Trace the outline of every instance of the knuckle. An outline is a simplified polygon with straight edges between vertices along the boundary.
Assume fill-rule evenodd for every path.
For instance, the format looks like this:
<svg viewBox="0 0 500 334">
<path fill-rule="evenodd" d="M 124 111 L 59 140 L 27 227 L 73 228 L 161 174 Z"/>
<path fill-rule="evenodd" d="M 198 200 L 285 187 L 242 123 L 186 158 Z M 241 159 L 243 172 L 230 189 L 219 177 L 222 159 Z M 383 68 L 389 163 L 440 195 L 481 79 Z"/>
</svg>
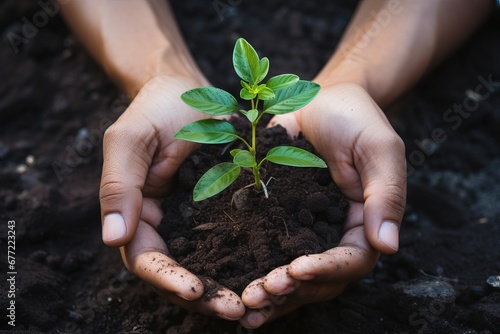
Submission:
<svg viewBox="0 0 500 334">
<path fill-rule="evenodd" d="M 114 123 L 108 127 L 104 133 L 103 141 L 105 144 L 115 140 L 121 136 L 124 131 L 121 126 L 119 122 Z"/>
<path fill-rule="evenodd" d="M 385 194 L 385 204 L 390 211 L 394 213 L 399 217 L 398 221 L 399 223 L 405 210 L 406 204 L 406 192 L 401 184 L 393 184 L 389 186 L 388 185 L 388 189 Z"/>
<path fill-rule="evenodd" d="M 105 203 L 106 204 L 111 205 L 119 202 L 124 196 L 127 192 L 127 188 L 126 185 L 119 181 L 109 180 L 103 179 L 100 189 L 100 198 L 101 204 Z"/>
<path fill-rule="evenodd" d="M 383 138 L 382 141 L 383 145 L 390 147 L 395 150 L 399 153 L 403 152 L 404 154 L 405 146 L 404 142 L 402 139 L 398 134 L 393 131 L 390 131 L 392 132 L 386 134 Z"/>
</svg>

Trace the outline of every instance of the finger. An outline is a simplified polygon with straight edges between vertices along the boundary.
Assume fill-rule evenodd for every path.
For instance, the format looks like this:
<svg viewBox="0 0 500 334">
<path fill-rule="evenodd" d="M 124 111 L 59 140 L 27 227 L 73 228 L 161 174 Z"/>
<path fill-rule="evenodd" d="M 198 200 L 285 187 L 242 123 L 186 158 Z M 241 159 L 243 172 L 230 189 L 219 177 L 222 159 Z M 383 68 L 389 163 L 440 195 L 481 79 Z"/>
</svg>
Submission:
<svg viewBox="0 0 500 334">
<path fill-rule="evenodd" d="M 161 291 L 174 294 L 185 300 L 194 300 L 200 298 L 203 294 L 204 290 L 202 282 L 198 278 L 169 257 L 166 246 L 163 240 L 157 233 L 151 225 L 141 221 L 134 237 L 127 245 L 121 248 L 122 257 L 125 264 L 128 269 L 141 279 Z"/>
<path fill-rule="evenodd" d="M 159 200 L 148 198 L 144 198 L 143 203 L 143 207 L 141 213 L 141 220 L 154 227 L 157 228 L 161 222 L 163 217 L 163 213 L 160 207 L 161 205 Z"/>
<path fill-rule="evenodd" d="M 370 245 L 366 239 L 363 226 L 359 226 L 347 231 L 338 247 L 333 248 L 323 253 L 299 257 L 290 264 L 288 272 L 290 276 L 296 279 L 308 281 L 310 280 L 323 281 L 335 280 L 336 281 L 350 281 L 358 279 L 366 275 L 375 266 L 379 253 Z"/>
<path fill-rule="evenodd" d="M 142 191 L 155 148 L 154 142 L 154 131 L 149 131 L 150 127 L 138 120 L 133 120 L 133 124 L 128 120 L 128 116 L 124 114 L 117 122 L 109 127 L 104 135 L 103 150 L 104 159 L 100 189 L 101 216 L 103 224 L 103 241 L 110 246 L 121 246 L 128 242 L 134 234 L 138 224 L 141 212 L 143 196 Z M 133 104 L 129 109 L 134 108 Z"/>
<path fill-rule="evenodd" d="M 250 283 L 244 290 L 241 298 L 243 302 L 247 307 L 252 308 L 261 308 L 269 305 L 268 295 L 269 295 L 267 291 L 263 288 L 264 282 L 264 278 L 259 278 Z"/>
<path fill-rule="evenodd" d="M 366 235 L 371 245 L 383 253 L 395 253 L 399 247 L 399 227 L 404 213 L 406 201 L 406 164 L 403 141 L 395 133 L 370 142 L 367 148 L 362 150 L 361 161 L 360 176 L 364 191 L 364 221 L 366 229 Z"/>
<path fill-rule="evenodd" d="M 299 282 L 288 274 L 288 265 L 277 268 L 272 271 L 265 277 L 264 282 L 264 289 L 270 294 L 278 296 L 285 295 L 292 293 L 296 289 L 299 284 Z"/>
<path fill-rule="evenodd" d="M 349 201 L 349 209 L 347 218 L 344 226 L 345 230 L 349 230 L 355 227 L 363 225 L 364 204 L 359 202 L 353 201 Z"/>
<path fill-rule="evenodd" d="M 247 309 L 244 315 L 240 320 L 240 324 L 245 328 L 254 329 L 259 327 L 266 323 L 275 319 L 287 313 L 288 313 L 301 306 L 300 304 L 286 304 L 278 306 L 274 305 L 270 305 L 266 307 L 259 309 Z"/>
<path fill-rule="evenodd" d="M 260 311 L 261 310 L 251 310 L 251 309 L 246 311 L 244 315 L 240 320 L 240 324 L 244 327 L 250 329 L 254 329 L 259 327 L 265 323 L 268 320 L 265 313 Z"/>
<path fill-rule="evenodd" d="M 212 280 L 205 284 L 209 284 L 212 285 L 211 289 L 215 288 L 217 292 L 214 296 L 206 296 L 202 297 L 198 308 L 198 312 L 208 315 L 214 315 L 227 320 L 236 320 L 241 318 L 245 312 L 245 307 L 240 297 L 234 292 L 224 287 Z"/>
<path fill-rule="evenodd" d="M 245 290 L 242 295 L 242 299 L 247 307 L 247 309 L 244 315 L 240 320 L 240 324 L 244 327 L 249 328 L 256 328 L 261 326 L 262 324 L 291 311 L 302 304 L 296 302 L 296 299 L 292 298 L 287 298 L 290 296 L 274 296 L 264 289 L 264 278 L 260 278 L 251 283 Z"/>
<path fill-rule="evenodd" d="M 299 281 L 297 289 L 288 295 L 277 296 L 267 293 L 266 299 L 268 302 L 263 306 L 259 308 L 248 308 L 245 314 L 240 320 L 240 324 L 247 328 L 255 328 L 259 327 L 263 324 L 290 312 L 304 304 L 329 300 L 339 295 L 346 287 L 349 282 L 331 282 L 319 283 L 315 282 Z M 262 284 L 260 287 L 263 288 Z M 262 293 L 265 294 L 264 290 Z"/>
<path fill-rule="evenodd" d="M 232 291 L 226 288 L 222 288 L 217 293 L 217 295 L 213 298 L 207 298 L 203 296 L 199 299 L 193 301 L 189 301 L 178 296 L 177 295 L 156 289 L 155 290 L 158 294 L 167 298 L 171 302 L 185 309 L 197 312 L 209 316 L 216 316 L 226 320 L 232 321 L 240 319 L 245 314 L 245 308 L 238 295 Z"/>
<path fill-rule="evenodd" d="M 244 314 L 245 310 L 243 303 L 237 294 L 227 289 L 221 287 L 217 292 L 217 297 L 207 299 L 204 295 L 204 286 L 200 279 L 184 268 L 168 256 L 168 251 L 163 240 L 157 233 L 152 226 L 141 220 L 135 236 L 131 242 L 121 249 L 124 262 L 129 270 L 153 287 L 157 293 L 167 298 L 178 305 L 207 315 L 218 316 L 227 320 L 237 320 Z"/>
</svg>

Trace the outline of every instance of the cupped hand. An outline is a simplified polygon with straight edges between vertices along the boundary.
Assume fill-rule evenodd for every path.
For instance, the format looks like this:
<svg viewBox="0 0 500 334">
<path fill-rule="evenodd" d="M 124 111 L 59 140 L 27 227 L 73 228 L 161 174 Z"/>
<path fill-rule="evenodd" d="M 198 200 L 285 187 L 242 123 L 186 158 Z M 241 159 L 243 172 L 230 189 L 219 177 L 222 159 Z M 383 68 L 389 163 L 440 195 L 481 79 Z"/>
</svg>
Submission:
<svg viewBox="0 0 500 334">
<path fill-rule="evenodd" d="M 270 125 L 282 124 L 291 134 L 301 131 L 326 161 L 333 179 L 350 202 L 350 208 L 344 234 L 339 245 L 320 254 L 299 257 L 288 265 L 275 269 L 266 276 L 251 283 L 243 292 L 242 299 L 247 308 L 246 314 L 240 321 L 244 327 L 255 328 L 304 304 L 332 299 L 343 291 L 349 282 L 363 277 L 373 269 L 380 253 L 395 253 L 399 246 L 399 229 L 406 202 L 406 164 L 403 141 L 395 132 L 382 111 L 363 88 L 354 84 L 324 85 L 313 102 L 298 112 L 274 117 Z"/>
<path fill-rule="evenodd" d="M 156 230 L 162 218 L 159 199 L 165 196 L 172 184 L 173 178 L 179 166 L 195 148 L 195 144 L 173 139 L 174 134 L 183 126 L 205 116 L 185 105 L 180 98 L 181 93 L 203 84 L 192 79 L 180 77 L 158 76 L 146 83 L 127 109 L 114 124 L 109 127 L 104 136 L 103 151 L 104 159 L 100 190 L 103 241 L 109 246 L 120 247 L 123 260 L 127 268 L 140 278 L 152 285 L 157 292 L 183 307 L 208 315 L 216 315 L 226 319 L 238 319 L 244 314 L 244 307 L 239 297 L 231 290 L 222 290 L 220 298 L 215 298 L 208 301 L 203 298 L 203 286 L 198 277 L 181 267 L 170 257 L 166 245 Z"/>
</svg>

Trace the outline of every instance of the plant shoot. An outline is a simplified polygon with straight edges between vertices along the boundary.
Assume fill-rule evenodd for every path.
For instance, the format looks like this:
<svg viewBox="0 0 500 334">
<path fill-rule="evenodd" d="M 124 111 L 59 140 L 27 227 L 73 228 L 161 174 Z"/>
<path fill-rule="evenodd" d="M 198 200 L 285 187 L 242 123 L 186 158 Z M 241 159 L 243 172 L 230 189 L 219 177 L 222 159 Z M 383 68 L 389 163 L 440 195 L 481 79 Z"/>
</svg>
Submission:
<svg viewBox="0 0 500 334">
<path fill-rule="evenodd" d="M 319 85 L 311 81 L 299 80 L 299 76 L 292 74 L 283 74 L 272 77 L 262 84 L 269 70 L 269 61 L 267 57 L 260 58 L 252 46 L 244 38 L 239 38 L 235 45 L 233 55 L 233 66 L 241 81 L 240 98 L 251 102 L 248 110 L 240 109 L 236 98 L 229 93 L 221 89 L 213 87 L 201 87 L 190 90 L 182 94 L 181 98 L 186 104 L 203 113 L 213 116 L 219 116 L 228 115 L 239 112 L 247 118 L 251 125 L 251 139 L 247 140 L 238 135 L 234 127 L 227 121 L 215 119 L 207 119 L 193 122 L 186 125 L 175 134 L 174 138 L 205 144 L 221 144 L 239 140 L 244 144 L 245 149 L 233 149 L 230 153 L 233 158 L 233 162 L 223 162 L 209 169 L 199 180 L 193 189 L 193 200 L 199 201 L 212 197 L 225 189 L 235 181 L 243 168 L 249 168 L 253 171 L 255 188 L 259 191 L 266 187 L 260 177 L 260 168 L 266 160 L 276 164 L 298 167 L 308 167 L 327 168 L 326 163 L 320 158 L 305 150 L 290 146 L 278 146 L 269 150 L 263 159 L 257 161 L 257 149 L 256 145 L 257 125 L 264 114 L 278 115 L 293 112 L 305 106 L 316 96 L 320 89 Z"/>
</svg>

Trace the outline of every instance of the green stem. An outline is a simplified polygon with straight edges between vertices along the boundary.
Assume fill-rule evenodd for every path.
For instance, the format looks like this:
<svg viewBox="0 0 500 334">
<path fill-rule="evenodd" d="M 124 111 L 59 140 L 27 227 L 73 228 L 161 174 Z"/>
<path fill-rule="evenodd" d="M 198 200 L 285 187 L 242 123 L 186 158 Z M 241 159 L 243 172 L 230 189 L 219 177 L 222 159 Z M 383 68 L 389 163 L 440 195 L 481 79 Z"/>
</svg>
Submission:
<svg viewBox="0 0 500 334">
<path fill-rule="evenodd" d="M 256 190 L 259 191 L 261 190 L 260 174 L 259 169 L 257 166 L 253 166 L 252 170 L 253 170 L 255 186 L 256 186 Z"/>
<path fill-rule="evenodd" d="M 253 121 L 255 122 L 252 122 L 251 147 L 250 151 L 253 156 L 255 161 L 256 161 L 257 157 L 256 156 L 256 137 L 257 121 Z M 253 175 L 254 173 L 255 186 L 258 191 L 262 190 L 261 189 L 259 166 L 256 165 L 252 167 Z M 258 107 L 258 96 L 256 99 L 252 99 L 252 108 L 255 109 Z"/>
<path fill-rule="evenodd" d="M 252 150 L 252 148 L 248 142 L 243 138 L 239 136 L 235 136 L 242 141 L 248 148 L 251 152 Z"/>
</svg>

